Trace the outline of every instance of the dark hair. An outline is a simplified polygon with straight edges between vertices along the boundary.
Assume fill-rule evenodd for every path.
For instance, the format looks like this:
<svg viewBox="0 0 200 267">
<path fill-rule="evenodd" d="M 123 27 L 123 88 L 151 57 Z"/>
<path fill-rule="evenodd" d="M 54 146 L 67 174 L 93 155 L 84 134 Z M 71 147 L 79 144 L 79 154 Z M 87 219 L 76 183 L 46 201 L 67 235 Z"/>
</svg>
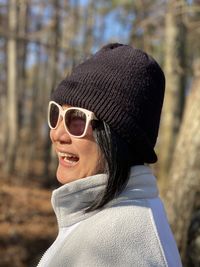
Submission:
<svg viewBox="0 0 200 267">
<path fill-rule="evenodd" d="M 143 164 L 143 160 L 140 158 L 139 154 L 133 152 L 129 144 L 122 138 L 106 123 L 102 121 L 96 121 L 94 127 L 93 125 L 94 130 L 94 134 L 96 141 L 99 146 L 104 158 L 106 167 L 106 172 L 108 175 L 108 179 L 106 187 L 104 191 L 86 211 L 86 212 L 93 211 L 102 207 L 112 200 L 121 193 L 127 184 L 129 177 L 130 167 L 139 164 Z"/>
</svg>

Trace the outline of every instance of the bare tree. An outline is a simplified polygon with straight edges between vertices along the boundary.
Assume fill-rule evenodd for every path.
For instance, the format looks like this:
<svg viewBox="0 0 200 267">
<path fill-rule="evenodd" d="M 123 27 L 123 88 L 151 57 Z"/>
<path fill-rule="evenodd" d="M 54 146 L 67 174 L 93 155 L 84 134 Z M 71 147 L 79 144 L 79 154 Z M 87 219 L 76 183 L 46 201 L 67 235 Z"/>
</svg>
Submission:
<svg viewBox="0 0 200 267">
<path fill-rule="evenodd" d="M 94 40 L 94 36 L 93 32 L 94 28 L 94 18 L 95 8 L 95 4 L 93 0 L 90 0 L 88 5 L 85 9 L 84 20 L 84 28 L 83 33 L 84 37 L 83 46 L 83 52 L 84 56 L 89 56 L 91 52 L 91 48 L 93 47 Z"/>
<path fill-rule="evenodd" d="M 7 110 L 10 112 L 7 112 L 7 121 L 6 119 L 7 125 L 7 144 L 6 159 L 4 165 L 4 169 L 6 173 L 10 173 L 14 170 L 15 157 L 15 153 L 17 144 L 18 128 L 17 117 L 18 119 L 17 98 L 17 68 L 16 61 L 17 57 L 16 40 L 14 36 L 16 34 L 17 20 L 17 4 L 16 0 L 11 0 L 9 1 L 8 24 L 9 33 L 10 33 L 7 43 L 7 84 L 8 88 L 7 93 Z"/>
<path fill-rule="evenodd" d="M 175 151 L 172 161 L 172 165 L 169 176 L 170 183 L 165 193 L 165 202 L 169 217 L 170 223 L 174 232 L 183 260 L 186 261 L 186 252 L 188 237 L 188 230 L 197 200 L 200 194 L 200 170 L 199 166 L 200 158 L 200 110 L 199 106 L 200 100 L 200 59 L 197 65 L 198 67 L 195 72 L 195 76 L 191 90 L 187 100 L 183 121 L 181 126 Z"/>
<path fill-rule="evenodd" d="M 6 129 L 7 126 L 5 118 L 6 118 L 7 111 L 6 104 L 7 100 L 6 93 L 7 93 L 6 86 L 6 78 L 5 80 L 6 72 L 6 63 L 5 65 L 6 60 L 5 59 L 3 60 L 1 60 L 0 65 L 0 123 L 1 127 L 0 136 L 0 152 L 3 151 L 5 151 L 6 146 L 5 146 L 7 138 Z M 0 44 L 2 44 L 0 53 L 1 59 L 5 58 L 2 55 L 6 54 L 6 44 L 5 40 Z M 0 167 L 2 163 L 3 164 L 5 157 L 4 153 L 0 153 Z"/>
<path fill-rule="evenodd" d="M 47 101 L 44 101 L 45 105 L 45 111 L 47 107 L 47 104 L 50 96 L 50 92 L 55 88 L 57 80 L 58 74 L 57 68 L 58 68 L 59 47 L 60 35 L 60 18 L 59 14 L 60 6 L 58 1 L 54 0 L 53 2 L 54 10 L 54 15 L 52 19 L 52 27 L 53 25 L 52 31 L 53 33 L 50 40 L 52 45 L 52 47 L 50 51 L 49 52 L 49 66 L 48 71 L 49 75 L 48 84 L 48 94 L 46 95 L 46 99 Z M 51 144 L 49 136 L 45 141 L 45 156 L 44 158 L 45 162 L 44 175 L 50 176 L 49 175 L 49 173 L 52 167 L 52 163 L 54 167 L 54 161 L 52 161 L 51 154 Z"/>
<path fill-rule="evenodd" d="M 173 153 L 177 135 L 180 125 L 184 106 L 185 92 L 185 61 L 184 63 L 185 55 L 185 44 L 186 30 L 182 18 L 182 9 L 185 5 L 185 1 L 179 0 L 174 1 L 170 0 L 168 3 L 168 9 L 166 15 L 166 21 L 165 52 L 165 64 L 164 68 L 166 77 L 166 90 L 164 103 L 161 123 L 159 144 L 158 148 L 159 158 L 159 181 L 161 189 L 165 188 L 166 184 L 168 180 L 166 178 L 170 168 L 172 156 Z"/>
</svg>

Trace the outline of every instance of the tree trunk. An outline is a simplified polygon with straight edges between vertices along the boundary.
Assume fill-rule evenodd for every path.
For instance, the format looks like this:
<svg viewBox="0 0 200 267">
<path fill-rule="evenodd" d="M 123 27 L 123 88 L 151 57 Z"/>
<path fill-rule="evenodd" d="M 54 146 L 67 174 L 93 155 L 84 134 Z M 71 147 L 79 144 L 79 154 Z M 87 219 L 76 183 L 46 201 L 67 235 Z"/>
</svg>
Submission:
<svg viewBox="0 0 200 267">
<path fill-rule="evenodd" d="M 84 57 L 88 57 L 91 53 L 91 50 L 93 46 L 94 42 L 94 37 L 93 33 L 94 25 L 94 18 L 95 8 L 95 4 L 93 0 L 90 0 L 87 7 L 85 7 L 84 13 L 84 30 L 83 35 L 84 33 L 83 47 L 83 51 Z"/>
<path fill-rule="evenodd" d="M 183 107 L 184 109 L 185 89 L 185 76 L 186 76 L 184 72 L 185 64 L 184 60 L 185 56 L 185 27 L 183 23 L 181 14 L 183 6 L 180 3 L 180 1 L 168 1 L 168 10 L 166 16 L 166 41 L 165 45 L 166 49 L 165 56 L 165 64 L 164 68 L 166 77 L 166 88 L 165 97 L 162 116 L 160 130 L 160 138 L 158 144 L 158 149 L 159 161 L 158 165 L 159 173 L 159 184 L 162 192 L 166 186 L 168 182 L 166 178 L 169 172 L 173 152 L 182 117 Z"/>
<path fill-rule="evenodd" d="M 187 100 L 187 104 L 185 109 L 183 121 L 181 126 L 177 144 L 174 155 L 172 159 L 172 165 L 169 176 L 170 184 L 165 194 L 165 202 L 169 217 L 170 222 L 178 244 L 183 261 L 186 262 L 186 250 L 188 239 L 188 230 L 196 203 L 196 197 L 200 195 L 200 170 L 199 166 L 200 158 L 200 139 L 199 135 L 200 131 L 200 110 L 199 106 L 200 100 L 200 63 L 198 76 L 194 80 L 192 88 Z"/>
<path fill-rule="evenodd" d="M 58 52 L 59 47 L 60 35 L 60 24 L 59 9 L 59 5 L 58 1 L 54 0 L 53 4 L 54 6 L 55 13 L 53 19 L 53 26 L 54 24 L 53 33 L 54 33 L 52 37 L 51 44 L 52 45 L 51 50 L 49 54 L 49 71 L 48 76 L 49 74 L 48 84 L 48 88 L 47 95 L 49 95 L 45 98 L 49 100 L 49 98 L 50 92 L 54 89 L 57 81 L 58 71 L 57 72 L 58 64 L 58 56 L 59 50 Z M 51 172 L 51 169 L 54 169 L 55 163 L 54 158 L 51 157 L 51 142 L 49 136 L 47 136 L 44 149 L 45 149 L 44 162 L 45 160 L 44 175 L 48 180 L 48 177 Z M 47 109 L 47 105 L 48 103 L 46 100 L 45 102 L 45 109 Z"/>
<path fill-rule="evenodd" d="M 74 0 L 73 4 L 71 8 L 72 24 L 72 30 L 71 30 L 73 34 L 72 36 L 72 40 L 70 48 L 70 57 L 72 61 L 72 68 L 76 65 L 80 58 L 79 54 L 77 52 L 78 49 L 76 48 L 78 47 L 77 42 L 77 37 L 80 33 L 79 32 L 81 26 L 80 23 L 80 0 Z"/>
<path fill-rule="evenodd" d="M 6 95 L 7 93 L 6 86 L 7 86 L 5 78 L 6 76 L 6 59 L 5 59 L 1 61 L 0 70 L 0 123 L 1 127 L 0 136 L 0 167 L 1 169 L 1 165 L 5 160 L 5 153 L 7 136 L 7 131 L 6 127 L 7 127 L 6 121 L 5 119 L 7 115 L 7 107 L 6 109 L 7 103 L 7 99 Z M 5 41 L 4 41 L 2 49 L 3 54 L 6 54 L 6 45 Z"/>
<path fill-rule="evenodd" d="M 18 97 L 19 109 L 19 119 L 18 121 L 19 127 L 21 130 L 22 122 L 21 120 L 23 116 L 21 114 L 23 111 L 24 96 L 26 89 L 26 73 L 25 66 L 27 53 L 26 52 L 27 41 L 22 38 L 18 40 L 18 47 L 17 59 L 18 71 L 18 93 L 19 99 Z M 27 28 L 28 12 L 27 13 L 28 7 L 28 1 L 26 0 L 20 0 L 20 2 L 18 10 L 18 35 L 21 36 L 26 36 L 27 32 Z"/>
<path fill-rule="evenodd" d="M 16 150 L 17 157 L 15 163 L 15 167 L 16 173 L 20 175 L 20 177 L 27 175 L 26 169 L 27 163 L 28 158 L 26 156 L 26 152 L 29 148 L 29 144 L 27 144 L 27 140 L 26 133 L 27 132 L 26 125 L 23 124 L 26 119 L 28 113 L 24 107 L 26 107 L 27 91 L 28 91 L 27 84 L 26 67 L 27 49 L 26 51 L 27 45 L 27 40 L 23 39 L 24 38 L 19 38 L 17 45 L 17 65 L 18 75 L 17 84 L 18 92 L 17 90 L 18 100 L 18 135 L 19 141 Z M 17 15 L 18 19 L 18 30 L 17 35 L 20 37 L 27 36 L 28 20 L 28 0 L 21 0 L 18 4 L 18 11 Z M 23 169 L 20 167 L 23 166 Z"/>
<path fill-rule="evenodd" d="M 4 166 L 4 170 L 8 175 L 14 171 L 15 155 L 16 148 L 18 139 L 17 141 L 18 126 L 17 121 L 18 115 L 17 117 L 18 112 L 17 105 L 17 67 L 16 62 L 17 54 L 16 45 L 16 41 L 13 34 L 16 34 L 17 18 L 17 5 L 16 0 L 10 0 L 9 3 L 8 25 L 8 29 L 10 33 L 7 43 L 7 66 L 8 70 L 7 75 L 7 83 L 8 87 L 7 98 L 7 136 L 8 140 L 7 145 L 6 158 Z"/>
</svg>

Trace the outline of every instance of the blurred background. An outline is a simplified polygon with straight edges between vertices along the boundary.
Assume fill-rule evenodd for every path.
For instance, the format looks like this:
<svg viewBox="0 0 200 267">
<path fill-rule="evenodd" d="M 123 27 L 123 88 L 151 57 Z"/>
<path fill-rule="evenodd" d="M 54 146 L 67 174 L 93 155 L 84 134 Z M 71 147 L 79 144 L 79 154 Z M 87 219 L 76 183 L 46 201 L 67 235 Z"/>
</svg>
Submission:
<svg viewBox="0 0 200 267">
<path fill-rule="evenodd" d="M 144 50 L 152 55 L 162 66 L 166 75 L 166 92 L 159 136 L 156 148 L 159 160 L 153 167 L 157 176 L 161 195 L 164 201 L 171 226 L 175 235 L 184 265 L 190 267 L 200 267 L 200 261 L 200 0 L 137 0 L 48 0 L 0 0 L 0 267 L 16 267 L 35 266 L 45 250 L 54 239 L 57 233 L 56 222 L 50 204 L 51 191 L 58 185 L 55 178 L 56 160 L 51 148 L 46 117 L 47 113 L 47 107 L 51 92 L 58 83 L 62 79 L 70 72 L 73 67 L 108 42 L 118 42 L 127 43 Z"/>
</svg>

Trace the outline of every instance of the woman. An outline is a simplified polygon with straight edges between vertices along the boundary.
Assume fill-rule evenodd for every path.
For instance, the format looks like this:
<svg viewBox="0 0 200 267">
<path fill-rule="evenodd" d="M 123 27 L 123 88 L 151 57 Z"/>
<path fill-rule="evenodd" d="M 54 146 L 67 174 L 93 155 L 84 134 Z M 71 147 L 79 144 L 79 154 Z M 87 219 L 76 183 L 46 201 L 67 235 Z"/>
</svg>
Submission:
<svg viewBox="0 0 200 267">
<path fill-rule="evenodd" d="M 154 150 L 157 137 L 164 94 L 165 80 L 163 72 L 154 59 L 142 51 L 123 44 L 109 44 L 74 69 L 71 74 L 62 81 L 52 95 L 52 100 L 49 104 L 48 122 L 51 129 L 50 136 L 59 161 L 57 172 L 57 178 L 63 185 L 54 191 L 52 197 L 52 204 L 57 217 L 59 232 L 58 237 L 42 258 L 38 266 L 49 267 L 77 266 L 82 267 L 111 267 L 143 266 L 158 267 L 180 267 L 181 263 L 177 248 L 166 218 L 165 212 L 158 194 L 155 178 L 147 164 L 157 162 L 157 157 Z"/>
</svg>

